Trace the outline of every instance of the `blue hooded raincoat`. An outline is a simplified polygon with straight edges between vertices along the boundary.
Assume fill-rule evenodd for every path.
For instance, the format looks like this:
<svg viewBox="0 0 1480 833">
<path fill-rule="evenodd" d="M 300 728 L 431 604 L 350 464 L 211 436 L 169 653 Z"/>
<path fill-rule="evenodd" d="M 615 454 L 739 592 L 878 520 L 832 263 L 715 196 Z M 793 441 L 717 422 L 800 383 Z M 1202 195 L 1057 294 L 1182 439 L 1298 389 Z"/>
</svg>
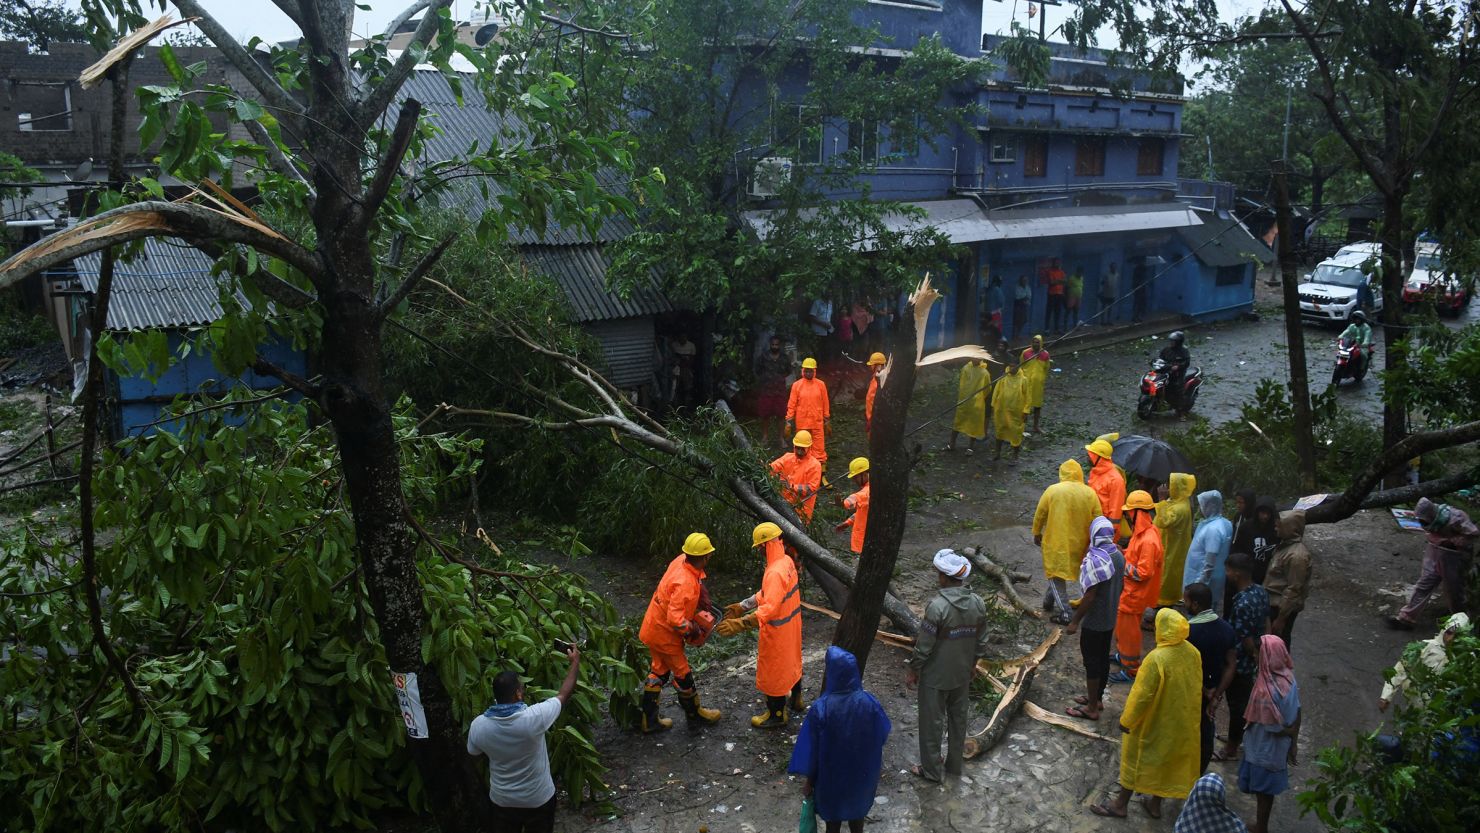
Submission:
<svg viewBox="0 0 1480 833">
<path fill-rule="evenodd" d="M 1229 555 L 1234 530 L 1231 522 L 1222 516 L 1223 502 L 1221 493 L 1215 489 L 1198 494 L 1197 499 L 1200 510 L 1204 517 L 1196 527 L 1184 566 L 1183 587 L 1195 583 L 1205 583 L 1211 588 L 1214 610 L 1222 613 L 1225 586 L 1225 565 Z"/>
<path fill-rule="evenodd" d="M 874 801 L 877 784 L 881 773 L 883 748 L 892 726 L 883 708 L 874 696 L 862 689 L 860 672 L 854 655 L 836 646 L 830 646 L 827 651 L 825 689 L 821 697 L 811 705 L 798 735 L 788 772 L 813 779 L 816 812 L 824 821 L 847 821 L 865 818 Z"/>
</svg>

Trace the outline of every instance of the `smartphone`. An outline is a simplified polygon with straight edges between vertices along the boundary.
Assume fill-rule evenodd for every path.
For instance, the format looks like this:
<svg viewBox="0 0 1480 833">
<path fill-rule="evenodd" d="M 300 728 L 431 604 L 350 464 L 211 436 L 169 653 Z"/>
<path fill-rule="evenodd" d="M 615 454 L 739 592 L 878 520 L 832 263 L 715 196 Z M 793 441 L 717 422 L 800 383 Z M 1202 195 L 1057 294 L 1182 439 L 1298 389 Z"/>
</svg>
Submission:
<svg viewBox="0 0 1480 833">
<path fill-rule="evenodd" d="M 571 643 L 558 639 L 554 639 L 552 641 L 556 650 L 563 654 L 567 654 L 575 646 Z"/>
</svg>

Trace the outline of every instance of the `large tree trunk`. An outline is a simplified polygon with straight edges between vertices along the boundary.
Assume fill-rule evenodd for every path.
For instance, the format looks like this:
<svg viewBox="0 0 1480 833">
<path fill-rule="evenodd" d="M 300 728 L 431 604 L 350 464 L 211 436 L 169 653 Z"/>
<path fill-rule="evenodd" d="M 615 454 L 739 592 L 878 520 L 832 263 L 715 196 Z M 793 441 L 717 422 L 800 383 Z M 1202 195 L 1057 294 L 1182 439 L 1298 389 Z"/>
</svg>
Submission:
<svg viewBox="0 0 1480 833">
<path fill-rule="evenodd" d="M 892 339 L 893 358 L 885 381 L 881 386 L 875 402 L 870 439 L 870 505 L 868 529 L 851 592 L 834 635 L 834 643 L 854 654 L 861 670 L 867 662 L 897 560 L 907 518 L 910 459 L 904 445 L 906 419 L 915 384 L 916 337 L 915 306 L 913 299 L 900 317 Z"/>
<path fill-rule="evenodd" d="M 1307 360 L 1298 294 L 1298 275 L 1293 251 L 1292 228 L 1286 167 L 1282 161 L 1276 161 L 1274 181 L 1276 192 L 1278 232 L 1278 255 L 1282 277 L 1282 291 L 1290 380 L 1289 384 L 1294 412 L 1294 428 L 1303 492 L 1310 493 L 1316 489 L 1316 466 Z"/>
<path fill-rule="evenodd" d="M 1380 233 L 1382 252 L 1383 337 L 1385 357 L 1385 369 L 1391 372 L 1399 369 L 1405 361 L 1402 292 L 1404 280 L 1402 272 L 1403 252 L 1403 241 L 1402 237 L 1404 193 L 1403 189 L 1396 189 L 1384 195 L 1384 213 Z M 1392 448 L 1408 435 L 1407 411 L 1385 397 L 1383 415 L 1383 448 Z M 1393 487 L 1401 485 L 1402 469 L 1400 465 L 1384 474 L 1384 486 Z"/>
</svg>

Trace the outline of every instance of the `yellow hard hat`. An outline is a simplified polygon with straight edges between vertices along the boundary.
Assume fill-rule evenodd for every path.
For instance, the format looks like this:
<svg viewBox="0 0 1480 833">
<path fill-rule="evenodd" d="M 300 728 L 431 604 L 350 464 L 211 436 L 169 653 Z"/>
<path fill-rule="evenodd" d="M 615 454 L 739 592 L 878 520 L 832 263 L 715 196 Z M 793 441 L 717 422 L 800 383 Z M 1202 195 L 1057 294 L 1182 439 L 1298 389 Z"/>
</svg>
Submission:
<svg viewBox="0 0 1480 833">
<path fill-rule="evenodd" d="M 1110 442 L 1100 437 L 1085 447 L 1087 451 L 1100 457 L 1105 458 L 1111 458 L 1113 454 L 1113 447 Z"/>
<path fill-rule="evenodd" d="M 683 553 L 690 556 L 704 556 L 713 553 L 715 549 L 706 533 L 694 532 L 687 536 L 683 546 Z"/>
<path fill-rule="evenodd" d="M 770 522 L 764 522 L 754 527 L 752 539 L 754 548 L 781 537 L 782 531 L 777 524 Z"/>
<path fill-rule="evenodd" d="M 816 359 L 811 357 L 809 357 L 804 359 L 801 365 L 802 369 L 811 369 L 816 370 L 818 366 Z"/>
<path fill-rule="evenodd" d="M 1146 510 L 1153 509 L 1155 505 L 1150 494 L 1144 490 L 1137 490 L 1130 493 L 1122 510 L 1128 510 L 1139 509 Z"/>
<path fill-rule="evenodd" d="M 881 366 L 887 363 L 887 358 L 881 351 L 872 353 L 867 362 L 867 366 Z"/>
<path fill-rule="evenodd" d="M 806 430 L 798 430 L 794 435 L 792 439 L 792 443 L 794 447 L 810 448 L 814 442 L 810 431 Z"/>
<path fill-rule="evenodd" d="M 850 462 L 848 476 L 851 479 L 869 471 L 869 462 L 867 458 L 863 457 L 857 457 Z"/>
</svg>

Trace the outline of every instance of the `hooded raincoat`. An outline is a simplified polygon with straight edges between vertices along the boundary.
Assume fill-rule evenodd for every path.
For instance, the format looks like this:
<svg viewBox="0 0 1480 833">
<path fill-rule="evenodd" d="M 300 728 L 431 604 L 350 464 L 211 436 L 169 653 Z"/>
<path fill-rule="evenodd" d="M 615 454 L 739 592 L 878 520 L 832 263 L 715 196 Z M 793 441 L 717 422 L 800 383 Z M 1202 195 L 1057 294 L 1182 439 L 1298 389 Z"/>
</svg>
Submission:
<svg viewBox="0 0 1480 833">
<path fill-rule="evenodd" d="M 756 684 L 761 693 L 770 697 L 785 697 L 802 677 L 802 634 L 801 601 L 796 565 L 786 553 L 782 539 L 774 539 L 764 545 L 766 565 L 760 592 L 755 596 L 757 617 L 759 622 L 759 638 L 756 673 Z"/>
<path fill-rule="evenodd" d="M 1161 530 L 1164 553 L 1164 564 L 1159 600 L 1161 606 L 1178 604 L 1182 597 L 1182 580 L 1184 564 L 1194 528 L 1194 521 L 1191 499 L 1196 487 L 1196 479 L 1192 474 L 1172 473 L 1169 478 L 1167 500 L 1159 502 L 1156 506 L 1155 524 Z"/>
<path fill-rule="evenodd" d="M 866 534 L 871 495 L 869 484 L 864 484 L 855 493 L 844 500 L 845 507 L 854 513 L 844 521 L 842 525 L 851 528 L 850 547 L 851 551 L 856 554 L 861 554 L 866 538 Z"/>
<path fill-rule="evenodd" d="M 1111 521 L 1117 524 L 1121 521 L 1127 494 L 1125 478 L 1110 458 L 1091 454 L 1095 458 L 1088 477 L 1088 484 L 1099 496 L 1102 514 Z"/>
<path fill-rule="evenodd" d="M 782 497 L 795 508 L 804 521 L 810 521 L 815 507 L 816 495 L 821 485 L 822 471 L 822 464 L 819 458 L 809 450 L 805 457 L 797 457 L 795 451 L 784 454 L 772 462 L 770 468 L 782 481 Z M 801 487 L 810 487 L 809 496 L 804 500 L 800 500 Z"/>
<path fill-rule="evenodd" d="M 1043 407 L 1045 386 L 1051 362 L 1048 350 L 1029 347 L 1022 352 L 1020 357 L 1021 365 L 1020 373 L 1024 378 L 1027 388 L 1027 406 L 1034 408 Z"/>
<path fill-rule="evenodd" d="M 700 607 L 700 601 L 703 590 L 702 582 L 706 574 L 689 562 L 687 556 L 680 554 L 670 562 L 652 597 L 639 631 L 639 639 L 651 650 L 653 674 L 660 676 L 670 671 L 679 678 L 687 676 L 690 670 L 686 657 L 683 638 Z"/>
<path fill-rule="evenodd" d="M 1223 500 L 1220 492 L 1215 489 L 1198 494 L 1197 501 L 1203 518 L 1196 527 L 1183 570 L 1183 587 L 1195 583 L 1204 583 L 1210 587 L 1215 608 L 1221 613 L 1225 587 L 1225 566 L 1230 550 L 1233 533 L 1232 523 L 1222 516 Z"/>
<path fill-rule="evenodd" d="M 1199 777 L 1200 759 L 1201 658 L 1196 648 L 1185 640 L 1190 629 L 1186 619 L 1174 610 L 1164 609 L 1156 617 L 1156 647 L 1145 659 L 1128 696 L 1121 718 L 1121 724 L 1127 731 L 1122 737 L 1120 785 L 1135 792 L 1167 798 L 1185 798 Z"/>
<path fill-rule="evenodd" d="M 871 377 L 866 393 L 865 402 L 865 414 L 866 432 L 871 432 L 871 421 L 875 402 L 879 388 L 879 377 L 877 373 L 873 373 Z"/>
<path fill-rule="evenodd" d="M 1258 501 L 1255 491 L 1250 488 L 1237 491 L 1236 496 L 1243 501 L 1244 510 L 1237 513 L 1233 520 L 1234 533 L 1231 551 L 1253 554 L 1259 525 L 1257 521 L 1257 511 Z"/>
<path fill-rule="evenodd" d="M 804 376 L 795 381 L 790 390 L 785 418 L 789 422 L 794 422 L 797 429 L 810 431 L 813 438 L 812 454 L 822 463 L 826 462 L 824 425 L 830 418 L 830 397 L 826 384 L 819 378 L 808 379 Z"/>
<path fill-rule="evenodd" d="M 994 433 L 996 439 L 1008 442 L 1015 448 L 1021 445 L 1024 432 L 1024 414 L 1028 408 L 1026 383 L 1021 371 L 1007 373 L 998 379 L 994 387 L 991 398 Z"/>
<path fill-rule="evenodd" d="M 1305 515 L 1303 511 L 1286 511 L 1280 513 L 1276 526 L 1279 543 L 1271 558 L 1265 578 L 1265 587 L 1268 593 L 1271 607 L 1277 609 L 1282 616 L 1292 616 L 1303 609 L 1308 593 L 1312 569 L 1311 553 L 1302 541 L 1305 527 Z"/>
<path fill-rule="evenodd" d="M 1079 566 L 1090 541 L 1090 525 L 1102 512 L 1099 495 L 1083 482 L 1083 470 L 1078 462 L 1071 459 L 1062 463 L 1059 469 L 1060 481 L 1045 490 L 1038 503 L 1031 532 L 1035 537 L 1042 536 L 1042 555 L 1046 577 L 1076 581 L 1079 575 Z"/>
<path fill-rule="evenodd" d="M 787 772 L 812 780 L 817 814 L 829 822 L 863 819 L 872 807 L 882 767 L 882 751 L 892 726 L 882 706 L 873 695 L 863 690 L 856 658 L 849 652 L 834 645 L 827 649 L 824 693 L 810 707 L 796 741 Z"/>
<path fill-rule="evenodd" d="M 987 397 L 991 384 L 990 370 L 986 362 L 970 362 L 961 369 L 958 391 L 958 399 L 953 424 L 953 430 L 973 439 L 982 439 L 986 436 L 987 413 Z"/>
<path fill-rule="evenodd" d="M 1143 644 L 1141 620 L 1146 610 L 1155 606 L 1160 591 L 1163 554 L 1160 532 L 1155 526 L 1148 512 L 1137 512 L 1134 532 L 1125 551 L 1126 571 L 1118 612 L 1116 630 L 1116 642 L 1122 665 L 1128 673 L 1133 673 L 1138 669 Z"/>
</svg>

